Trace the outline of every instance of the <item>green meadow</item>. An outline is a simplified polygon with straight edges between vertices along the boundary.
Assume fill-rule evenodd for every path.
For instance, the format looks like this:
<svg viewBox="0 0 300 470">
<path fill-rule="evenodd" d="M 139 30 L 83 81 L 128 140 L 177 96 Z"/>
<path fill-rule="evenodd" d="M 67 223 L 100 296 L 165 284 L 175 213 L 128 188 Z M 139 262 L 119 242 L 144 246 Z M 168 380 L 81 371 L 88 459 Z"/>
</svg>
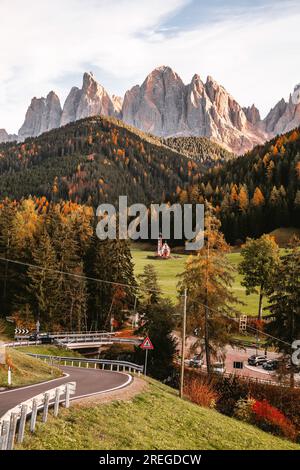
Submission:
<svg viewBox="0 0 300 470">
<path fill-rule="evenodd" d="M 155 252 L 144 250 L 134 247 L 132 251 L 133 260 L 135 265 L 135 274 L 137 275 L 141 273 L 145 265 L 150 264 L 154 266 L 158 274 L 161 289 L 163 290 L 165 295 L 172 299 L 172 301 L 176 302 L 176 287 L 179 279 L 178 275 L 183 272 L 185 263 L 189 255 L 177 255 L 172 259 L 167 260 L 149 259 Z M 238 265 L 241 260 L 241 254 L 236 252 L 228 254 L 228 256 L 234 268 L 234 278 L 233 291 L 237 298 L 245 304 L 238 307 L 241 313 L 251 316 L 257 316 L 258 304 L 259 299 L 257 294 L 246 295 L 245 288 L 241 286 L 242 276 L 238 274 Z"/>
</svg>

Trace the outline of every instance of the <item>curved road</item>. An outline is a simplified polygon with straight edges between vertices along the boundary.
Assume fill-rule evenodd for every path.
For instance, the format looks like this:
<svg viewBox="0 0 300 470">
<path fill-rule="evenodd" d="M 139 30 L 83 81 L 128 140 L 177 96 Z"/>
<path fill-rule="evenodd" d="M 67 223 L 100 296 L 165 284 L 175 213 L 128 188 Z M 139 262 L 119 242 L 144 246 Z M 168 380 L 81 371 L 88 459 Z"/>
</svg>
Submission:
<svg viewBox="0 0 300 470">
<path fill-rule="evenodd" d="M 64 373 L 68 375 L 61 378 L 35 385 L 23 387 L 11 390 L 0 392 L 0 417 L 4 415 L 8 410 L 16 406 L 20 403 L 48 390 L 52 389 L 65 383 L 72 382 L 76 382 L 76 394 L 71 396 L 71 400 L 107 392 L 125 387 L 133 380 L 130 375 L 123 373 L 91 369 L 87 369 L 72 367 L 61 367 Z"/>
</svg>

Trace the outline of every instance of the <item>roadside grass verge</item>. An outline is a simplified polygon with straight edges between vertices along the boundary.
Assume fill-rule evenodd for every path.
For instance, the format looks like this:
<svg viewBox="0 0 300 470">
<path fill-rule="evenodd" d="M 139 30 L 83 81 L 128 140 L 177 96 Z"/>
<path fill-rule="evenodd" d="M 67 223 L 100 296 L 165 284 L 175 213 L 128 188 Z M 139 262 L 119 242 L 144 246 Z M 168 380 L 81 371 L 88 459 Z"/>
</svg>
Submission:
<svg viewBox="0 0 300 470">
<path fill-rule="evenodd" d="M 38 423 L 36 433 L 31 436 L 27 430 L 23 445 L 18 449 L 63 450 L 177 450 L 183 449 L 204 450 L 265 450 L 300 450 L 300 446 L 289 441 L 278 438 L 264 432 L 254 427 L 223 415 L 213 410 L 200 407 L 186 400 L 179 399 L 175 391 L 153 380 L 149 380 L 149 388 L 144 392 L 138 395 L 131 401 L 115 401 L 105 404 L 100 404 L 93 406 L 86 406 L 74 405 L 68 410 L 61 410 L 59 418 L 53 418 L 51 411 L 47 424 Z"/>
<path fill-rule="evenodd" d="M 66 349 L 52 345 L 34 345 L 30 346 L 21 346 L 16 348 L 18 351 L 26 353 L 37 354 L 53 356 L 70 357 L 78 358 L 83 357 L 81 354 L 76 351 Z"/>
<path fill-rule="evenodd" d="M 58 368 L 49 366 L 49 365 L 35 358 L 30 357 L 23 353 L 12 348 L 8 348 L 7 355 L 12 366 L 12 387 L 18 387 L 37 383 L 53 379 L 62 376 L 62 372 Z M 7 387 L 7 366 L 1 365 L 0 368 L 0 387 Z"/>
</svg>

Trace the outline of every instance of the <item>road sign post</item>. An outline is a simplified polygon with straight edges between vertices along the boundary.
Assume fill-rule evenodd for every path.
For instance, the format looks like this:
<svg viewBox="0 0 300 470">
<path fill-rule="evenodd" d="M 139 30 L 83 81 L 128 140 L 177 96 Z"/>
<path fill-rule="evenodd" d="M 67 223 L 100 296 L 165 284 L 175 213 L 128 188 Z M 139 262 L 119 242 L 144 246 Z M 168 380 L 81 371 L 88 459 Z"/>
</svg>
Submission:
<svg viewBox="0 0 300 470">
<path fill-rule="evenodd" d="M 11 368 L 9 365 L 8 370 L 8 378 L 7 383 L 8 381 L 8 386 L 11 386 L 12 382 L 11 372 Z"/>
<path fill-rule="evenodd" d="M 145 377 L 147 375 L 147 371 L 148 355 L 148 349 L 146 349 L 145 352 L 145 357 L 144 372 Z"/>
<path fill-rule="evenodd" d="M 145 355 L 144 372 L 145 377 L 147 374 L 148 355 L 148 351 L 154 349 L 154 347 L 149 337 L 146 337 L 140 346 L 141 349 L 145 350 Z"/>
</svg>

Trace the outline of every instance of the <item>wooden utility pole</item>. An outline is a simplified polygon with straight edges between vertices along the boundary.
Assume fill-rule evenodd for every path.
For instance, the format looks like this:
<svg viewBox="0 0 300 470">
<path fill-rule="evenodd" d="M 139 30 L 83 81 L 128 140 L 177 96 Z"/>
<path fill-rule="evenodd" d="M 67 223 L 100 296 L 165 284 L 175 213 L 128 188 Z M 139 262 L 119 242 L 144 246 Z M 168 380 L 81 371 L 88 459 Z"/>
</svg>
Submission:
<svg viewBox="0 0 300 470">
<path fill-rule="evenodd" d="M 187 289 L 185 289 L 184 292 L 184 302 L 183 315 L 182 334 L 182 338 L 181 357 L 181 361 L 180 382 L 180 387 L 179 394 L 180 398 L 183 398 L 184 381 L 185 353 L 186 330 L 186 324 L 187 304 Z"/>
<path fill-rule="evenodd" d="M 210 251 L 210 247 L 211 225 L 211 220 L 209 215 L 209 225 L 207 228 L 207 238 L 206 261 L 206 275 L 205 298 L 205 326 L 204 330 L 205 340 L 205 350 L 207 370 L 208 375 L 212 374 L 211 373 L 211 369 L 210 346 L 209 323 L 209 316 L 208 295 L 209 273 Z"/>
</svg>

